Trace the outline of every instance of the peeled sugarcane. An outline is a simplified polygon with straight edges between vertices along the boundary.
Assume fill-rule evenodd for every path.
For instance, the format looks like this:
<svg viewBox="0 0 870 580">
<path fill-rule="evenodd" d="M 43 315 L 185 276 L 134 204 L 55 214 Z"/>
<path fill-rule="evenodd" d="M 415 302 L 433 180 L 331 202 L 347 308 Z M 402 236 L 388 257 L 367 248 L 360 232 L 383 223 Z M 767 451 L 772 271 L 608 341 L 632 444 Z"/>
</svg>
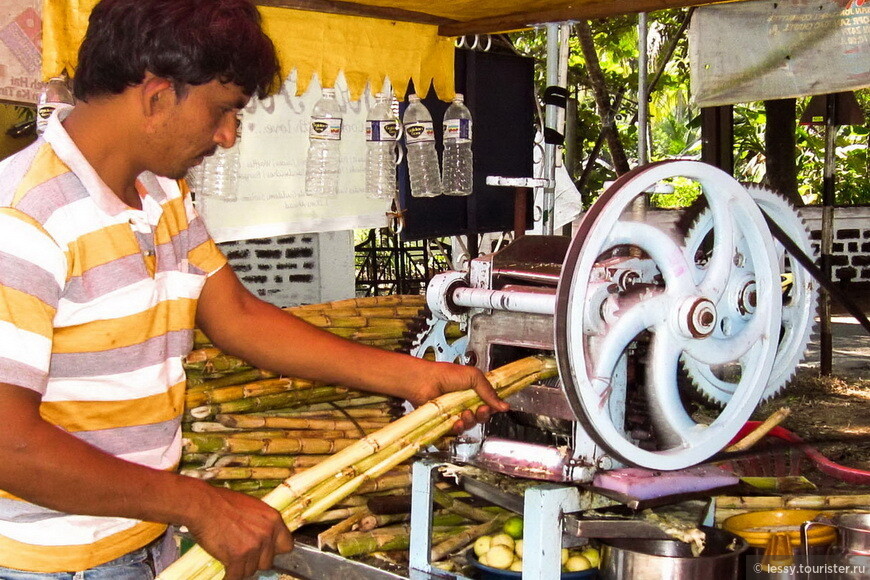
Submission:
<svg viewBox="0 0 870 580">
<path fill-rule="evenodd" d="M 377 477 L 410 458 L 420 450 L 450 432 L 460 414 L 467 409 L 474 410 L 483 403 L 473 390 L 450 392 L 421 406 L 413 412 L 397 420 L 311 468 L 288 479 L 263 498 L 266 503 L 279 510 L 292 531 L 310 521 L 355 491 L 365 482 Z M 488 372 L 487 377 L 503 399 L 533 383 L 557 374 L 555 359 L 548 357 L 528 357 Z M 224 566 L 197 545 L 158 577 L 163 580 L 190 580 L 222 578 Z"/>
</svg>

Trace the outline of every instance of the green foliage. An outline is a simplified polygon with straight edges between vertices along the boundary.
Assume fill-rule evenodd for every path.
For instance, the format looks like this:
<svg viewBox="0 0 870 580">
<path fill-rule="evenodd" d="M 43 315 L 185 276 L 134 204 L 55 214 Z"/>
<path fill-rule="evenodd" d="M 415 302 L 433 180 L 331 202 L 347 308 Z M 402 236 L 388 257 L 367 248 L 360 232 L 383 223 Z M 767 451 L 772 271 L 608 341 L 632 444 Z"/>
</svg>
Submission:
<svg viewBox="0 0 870 580">
<path fill-rule="evenodd" d="M 649 99 L 649 157 L 651 161 L 672 158 L 701 158 L 700 110 L 691 103 L 689 91 L 688 41 L 684 34 L 677 43 L 672 56 L 668 59 Z M 637 17 L 630 15 L 590 22 L 600 64 L 611 103 L 618 103 L 614 122 L 632 167 L 637 164 Z M 569 91 L 578 101 L 576 143 L 579 158 L 574 166 L 567 165 L 576 181 L 585 178 L 580 185 L 586 204 L 591 203 L 602 189 L 602 184 L 616 177 L 607 147 L 602 147 L 598 157 L 590 161 L 589 157 L 600 135 L 602 120 L 598 113 L 578 38 L 571 35 L 568 80 Z M 870 203 L 870 160 L 867 149 L 870 142 L 870 124 L 859 127 L 840 127 L 837 134 L 836 173 L 836 204 Z M 735 176 L 741 181 L 762 182 L 766 176 L 765 133 L 766 116 L 763 102 L 734 105 Z M 823 128 L 798 126 L 797 133 L 799 192 L 806 203 L 818 203 L 821 199 L 825 138 Z M 648 15 L 650 48 L 649 62 L 650 78 L 667 56 L 667 49 L 675 37 L 686 14 L 686 9 L 653 12 Z M 546 32 L 542 28 L 510 35 L 517 51 L 535 58 L 540 65 L 536 68 L 536 82 L 541 95 L 545 86 Z M 692 198 L 692 192 L 675 185 L 674 193 L 653 195 L 653 204 L 668 207 L 678 206 Z M 870 88 L 855 92 L 866 117 L 870 123 Z M 810 99 L 806 98 L 798 101 L 798 116 Z M 589 167 L 588 175 L 582 175 L 585 167 Z"/>
</svg>

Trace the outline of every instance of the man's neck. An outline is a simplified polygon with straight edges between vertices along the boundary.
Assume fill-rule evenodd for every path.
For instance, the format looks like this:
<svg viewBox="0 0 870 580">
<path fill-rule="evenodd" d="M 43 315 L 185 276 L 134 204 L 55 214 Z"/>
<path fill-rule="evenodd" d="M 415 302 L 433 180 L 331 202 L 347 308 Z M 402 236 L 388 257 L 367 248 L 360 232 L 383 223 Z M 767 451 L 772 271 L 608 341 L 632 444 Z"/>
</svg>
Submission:
<svg viewBox="0 0 870 580">
<path fill-rule="evenodd" d="M 107 186 L 123 203 L 141 210 L 141 200 L 135 186 L 137 176 L 142 173 L 133 155 L 135 150 L 131 146 L 132 127 L 122 115 L 121 97 L 93 98 L 90 103 L 79 102 L 63 122 L 65 129 L 84 157 Z"/>
</svg>

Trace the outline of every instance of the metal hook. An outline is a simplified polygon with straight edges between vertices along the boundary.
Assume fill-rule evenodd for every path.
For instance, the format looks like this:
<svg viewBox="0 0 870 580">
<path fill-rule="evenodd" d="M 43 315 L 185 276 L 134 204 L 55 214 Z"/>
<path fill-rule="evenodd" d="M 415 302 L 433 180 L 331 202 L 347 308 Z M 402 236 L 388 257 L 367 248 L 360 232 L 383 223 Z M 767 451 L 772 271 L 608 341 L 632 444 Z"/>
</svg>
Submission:
<svg viewBox="0 0 870 580">
<path fill-rule="evenodd" d="M 399 235 L 403 230 L 405 221 L 403 215 L 405 211 L 398 209 L 396 199 L 394 198 L 391 203 L 391 210 L 385 213 L 388 219 L 387 230 L 393 235 Z"/>
<path fill-rule="evenodd" d="M 492 38 L 490 34 L 486 34 L 486 47 L 481 49 L 482 51 L 487 52 L 491 49 L 492 43 Z"/>
</svg>

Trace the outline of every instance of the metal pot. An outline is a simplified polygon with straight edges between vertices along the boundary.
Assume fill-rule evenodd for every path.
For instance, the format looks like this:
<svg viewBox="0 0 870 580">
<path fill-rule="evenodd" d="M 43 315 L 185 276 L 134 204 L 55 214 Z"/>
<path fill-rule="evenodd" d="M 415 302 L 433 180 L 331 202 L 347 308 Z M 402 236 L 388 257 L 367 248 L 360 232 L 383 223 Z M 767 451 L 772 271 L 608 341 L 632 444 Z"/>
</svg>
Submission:
<svg viewBox="0 0 870 580">
<path fill-rule="evenodd" d="M 699 578 L 738 579 L 740 555 L 749 547 L 745 540 L 730 532 L 710 527 L 700 527 L 706 533 L 706 547 L 698 557 L 692 555 L 690 545 L 677 540 L 617 539 L 602 541 L 600 578 L 607 580 L 695 580 Z"/>
<path fill-rule="evenodd" d="M 834 572 L 827 576 L 832 580 L 870 580 L 870 513 L 841 513 L 832 518 L 820 517 L 804 525 L 802 530 L 805 535 L 809 533 L 810 528 L 817 526 L 831 525 L 836 527 L 837 538 L 830 550 L 827 559 L 828 563 L 837 566 L 831 568 Z"/>
</svg>

